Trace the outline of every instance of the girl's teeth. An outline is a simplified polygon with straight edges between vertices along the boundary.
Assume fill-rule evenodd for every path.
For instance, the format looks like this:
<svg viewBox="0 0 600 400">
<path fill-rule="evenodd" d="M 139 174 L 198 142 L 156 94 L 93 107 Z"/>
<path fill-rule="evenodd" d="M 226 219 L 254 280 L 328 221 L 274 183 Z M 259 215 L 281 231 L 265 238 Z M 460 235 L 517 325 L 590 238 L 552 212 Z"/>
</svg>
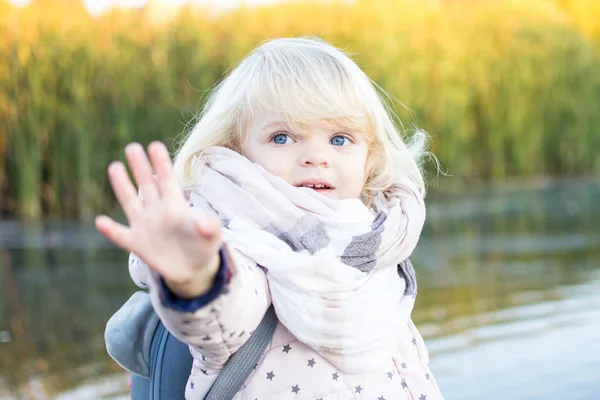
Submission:
<svg viewBox="0 0 600 400">
<path fill-rule="evenodd" d="M 316 185 L 304 185 L 304 187 L 319 189 L 321 188 L 325 188 L 327 187 L 326 185 L 318 184 Z"/>
</svg>

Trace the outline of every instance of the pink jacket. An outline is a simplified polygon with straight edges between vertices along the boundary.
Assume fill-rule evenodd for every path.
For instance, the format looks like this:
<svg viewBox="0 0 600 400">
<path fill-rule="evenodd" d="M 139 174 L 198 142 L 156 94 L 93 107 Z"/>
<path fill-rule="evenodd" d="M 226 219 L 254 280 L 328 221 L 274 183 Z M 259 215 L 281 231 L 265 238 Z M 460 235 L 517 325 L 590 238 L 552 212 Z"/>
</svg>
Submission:
<svg viewBox="0 0 600 400">
<path fill-rule="evenodd" d="M 398 334 L 399 340 L 396 348 L 390 347 L 389 360 L 378 369 L 366 374 L 346 374 L 338 370 L 308 346 L 298 341 L 280 322 L 277 327 L 272 340 L 253 371 L 237 394 L 235 400 L 289 399 L 300 400 L 345 400 L 349 399 L 390 400 L 439 400 L 443 398 L 428 365 L 429 361 L 428 353 L 423 340 L 413 323 L 409 321 L 405 328 Z M 230 356 L 249 338 L 258 325 L 271 303 L 271 297 L 265 273 L 262 268 L 232 248 L 227 253 L 228 282 L 222 292 L 207 305 L 193 312 L 180 312 L 166 306 L 162 299 L 159 278 L 148 273 L 148 267 L 132 253 L 130 261 L 130 271 L 133 279 L 140 287 L 149 287 L 153 306 L 166 327 L 178 338 L 189 345 L 194 361 L 186 391 L 186 400 L 203 399 L 221 369 Z"/>
</svg>

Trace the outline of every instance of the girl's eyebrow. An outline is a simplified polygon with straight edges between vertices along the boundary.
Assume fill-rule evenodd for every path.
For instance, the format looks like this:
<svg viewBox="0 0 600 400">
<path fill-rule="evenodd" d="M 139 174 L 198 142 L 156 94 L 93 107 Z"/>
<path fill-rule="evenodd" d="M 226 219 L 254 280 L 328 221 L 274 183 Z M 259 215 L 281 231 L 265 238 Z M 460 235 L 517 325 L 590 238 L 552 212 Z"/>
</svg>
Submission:
<svg viewBox="0 0 600 400">
<path fill-rule="evenodd" d="M 280 130 L 284 131 L 288 133 L 291 133 L 297 136 L 304 136 L 307 134 L 300 129 L 295 128 L 289 124 L 283 121 L 273 121 L 264 125 L 263 124 L 262 132 L 268 134 Z"/>
<path fill-rule="evenodd" d="M 282 123 L 284 122 L 278 121 L 272 121 L 268 123 L 264 125 L 263 125 L 262 129 L 264 130 L 279 129 L 285 128 L 286 129 L 288 128 L 287 124 Z"/>
</svg>

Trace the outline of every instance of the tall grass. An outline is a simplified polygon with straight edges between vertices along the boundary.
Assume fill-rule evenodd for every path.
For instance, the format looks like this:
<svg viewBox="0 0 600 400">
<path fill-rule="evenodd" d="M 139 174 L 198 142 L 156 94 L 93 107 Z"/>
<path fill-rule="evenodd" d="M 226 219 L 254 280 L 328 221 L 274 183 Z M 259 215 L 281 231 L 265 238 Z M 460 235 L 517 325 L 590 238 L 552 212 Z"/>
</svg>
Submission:
<svg viewBox="0 0 600 400">
<path fill-rule="evenodd" d="M 177 138 L 202 104 L 203 95 L 225 71 L 263 39 L 283 36 L 318 35 L 349 51 L 368 74 L 402 104 L 396 103 L 396 110 L 409 129 L 414 123 L 434 136 L 433 150 L 449 174 L 464 180 L 484 179 L 499 183 L 509 177 L 592 173 L 600 171 L 600 6 L 596 0 L 465 1 L 358 0 L 354 2 L 293 2 L 253 8 L 242 7 L 230 13 L 220 14 L 189 8 L 173 19 L 158 21 L 144 10 L 115 11 L 93 20 L 80 4 L 69 1 L 34 0 L 32 4 L 19 10 L 0 0 L 0 210 L 26 219 L 45 216 L 86 218 L 114 204 L 104 170 L 111 160 L 122 158 L 122 146 L 131 141 Z"/>
</svg>

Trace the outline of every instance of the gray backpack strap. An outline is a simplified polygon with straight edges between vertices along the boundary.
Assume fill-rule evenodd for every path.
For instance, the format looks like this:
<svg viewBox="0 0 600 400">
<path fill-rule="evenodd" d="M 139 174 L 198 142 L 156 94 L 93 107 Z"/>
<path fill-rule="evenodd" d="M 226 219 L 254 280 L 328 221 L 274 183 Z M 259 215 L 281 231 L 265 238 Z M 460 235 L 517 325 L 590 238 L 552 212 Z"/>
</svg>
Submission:
<svg viewBox="0 0 600 400">
<path fill-rule="evenodd" d="M 247 341 L 232 355 L 217 377 L 213 385 L 203 400 L 231 400 L 240 389 L 247 378 L 251 373 L 260 359 L 273 336 L 278 321 L 272 304 L 271 305 L 257 328 Z"/>
</svg>

